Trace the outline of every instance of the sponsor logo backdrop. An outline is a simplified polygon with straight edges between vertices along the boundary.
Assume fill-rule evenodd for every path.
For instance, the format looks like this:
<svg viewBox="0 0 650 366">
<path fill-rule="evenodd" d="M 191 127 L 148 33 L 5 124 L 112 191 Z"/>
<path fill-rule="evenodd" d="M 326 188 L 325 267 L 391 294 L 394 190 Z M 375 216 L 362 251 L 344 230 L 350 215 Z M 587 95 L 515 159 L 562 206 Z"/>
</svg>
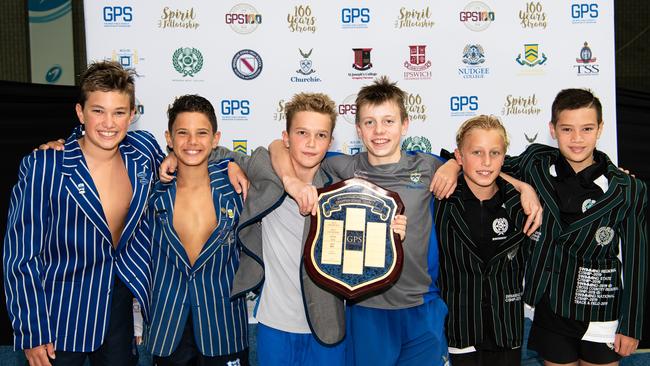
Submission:
<svg viewBox="0 0 650 366">
<path fill-rule="evenodd" d="M 548 132 L 551 102 L 560 88 L 583 87 L 592 89 L 603 101 L 605 129 L 598 146 L 616 161 L 614 36 L 613 1 L 537 1 L 503 0 L 437 2 L 419 1 L 320 2 L 314 1 L 180 1 L 85 1 L 85 13 L 88 60 L 114 59 L 137 70 L 137 96 L 141 112 L 133 128 L 151 130 L 163 146 L 167 107 L 177 95 L 199 93 L 209 99 L 215 107 L 224 146 L 247 153 L 279 136 L 285 125 L 284 104 L 296 93 L 302 91 L 326 92 L 336 102 L 339 113 L 332 150 L 353 153 L 363 150 L 354 128 L 354 99 L 359 88 L 381 75 L 387 75 L 408 93 L 407 106 L 411 124 L 402 146 L 436 152 L 442 147 L 453 148 L 455 130 L 468 117 L 479 114 L 495 114 L 505 123 L 512 141 L 510 153 L 519 153 L 531 142 L 554 144 Z"/>
</svg>

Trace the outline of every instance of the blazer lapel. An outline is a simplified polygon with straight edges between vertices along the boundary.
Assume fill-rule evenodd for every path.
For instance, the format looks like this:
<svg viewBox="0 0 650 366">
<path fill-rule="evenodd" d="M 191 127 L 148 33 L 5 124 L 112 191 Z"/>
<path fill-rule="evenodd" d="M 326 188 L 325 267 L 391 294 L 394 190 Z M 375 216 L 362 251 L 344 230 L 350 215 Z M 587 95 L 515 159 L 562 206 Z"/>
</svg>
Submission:
<svg viewBox="0 0 650 366">
<path fill-rule="evenodd" d="M 599 219 L 613 210 L 624 202 L 626 195 L 621 193 L 623 188 L 627 184 L 622 175 L 626 173 L 620 172 L 611 162 L 608 166 L 607 174 L 609 178 L 609 184 L 606 192 L 599 198 L 597 200 L 593 207 L 588 209 L 584 217 L 572 223 L 562 234 L 563 236 L 569 234 L 586 226 Z"/>
<path fill-rule="evenodd" d="M 124 247 L 135 231 L 138 225 L 146 206 L 150 190 L 153 174 L 146 158 L 129 144 L 125 144 L 119 147 L 132 186 L 133 194 L 127 216 L 125 220 L 125 226 L 120 238 L 120 241 L 117 248 L 119 250 Z"/>
<path fill-rule="evenodd" d="M 173 215 L 174 201 L 176 190 L 176 182 L 175 180 L 170 183 L 166 184 L 166 190 L 154 201 L 154 209 L 155 219 L 161 227 L 166 240 L 162 242 L 168 242 L 170 248 L 163 248 L 163 251 L 167 253 L 174 254 L 177 258 L 183 264 L 185 268 L 177 267 L 181 271 L 185 272 L 191 268 L 187 254 L 178 236 L 173 228 Z M 178 262 L 171 257 L 173 263 L 177 263 Z"/>
<path fill-rule="evenodd" d="M 209 164 L 209 170 L 211 183 L 213 203 L 217 220 L 217 225 L 204 245 L 191 271 L 198 271 L 216 252 L 226 241 L 231 234 L 234 234 L 238 217 L 238 212 L 241 211 L 241 205 L 236 204 L 239 198 L 229 182 L 227 176 L 222 173 L 223 169 L 217 164 Z M 223 195 L 230 195 L 230 197 L 220 197 Z"/>
<path fill-rule="evenodd" d="M 446 230 L 454 230 L 456 234 L 460 237 L 462 244 L 475 256 L 477 261 L 483 262 L 478 246 L 474 242 L 469 236 L 470 230 L 457 207 L 462 207 L 462 199 L 457 195 L 449 198 L 449 200 L 457 200 L 457 204 L 450 204 L 450 227 Z"/>
<path fill-rule="evenodd" d="M 62 173 L 66 178 L 64 181 L 64 185 L 69 194 L 88 218 L 91 223 L 96 227 L 98 231 L 112 247 L 113 242 L 111 233 L 104 214 L 98 192 L 89 171 L 77 140 L 71 137 L 66 143 L 63 155 Z"/>
</svg>

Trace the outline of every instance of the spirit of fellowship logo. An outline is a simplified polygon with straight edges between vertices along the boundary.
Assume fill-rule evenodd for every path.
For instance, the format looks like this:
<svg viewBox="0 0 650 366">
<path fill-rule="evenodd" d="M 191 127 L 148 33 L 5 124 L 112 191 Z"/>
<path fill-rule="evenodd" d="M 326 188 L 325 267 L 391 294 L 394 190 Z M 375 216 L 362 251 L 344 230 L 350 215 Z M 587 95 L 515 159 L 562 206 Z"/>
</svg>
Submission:
<svg viewBox="0 0 650 366">
<path fill-rule="evenodd" d="M 526 96 L 514 96 L 511 94 L 506 96 L 506 99 L 503 107 L 502 108 L 501 113 L 503 116 L 516 115 L 539 115 L 542 111 L 538 104 L 538 100 L 534 92 L 532 95 Z"/>
<path fill-rule="evenodd" d="M 401 7 L 399 15 L 395 23 L 395 29 L 416 28 L 432 28 L 435 24 L 433 20 L 431 20 L 431 11 L 429 6 L 421 9 L 408 9 L 405 7 Z"/>
<path fill-rule="evenodd" d="M 189 29 L 196 29 L 199 27 L 199 23 L 196 20 L 196 14 L 194 8 L 192 7 L 188 9 L 173 9 L 169 7 L 164 7 L 160 18 L 158 21 L 158 27 L 162 29 L 172 28 Z"/>
</svg>

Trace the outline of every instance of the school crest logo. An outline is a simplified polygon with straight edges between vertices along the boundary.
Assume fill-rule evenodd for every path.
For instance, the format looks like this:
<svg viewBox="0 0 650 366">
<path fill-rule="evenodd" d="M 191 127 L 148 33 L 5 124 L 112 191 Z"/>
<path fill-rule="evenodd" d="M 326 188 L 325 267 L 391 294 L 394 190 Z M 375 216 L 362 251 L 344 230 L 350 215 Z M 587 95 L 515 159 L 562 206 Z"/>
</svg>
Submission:
<svg viewBox="0 0 650 366">
<path fill-rule="evenodd" d="M 596 202 L 595 200 L 591 199 L 586 199 L 582 204 L 581 208 L 583 213 L 590 209 Z"/>
<path fill-rule="evenodd" d="M 422 136 L 410 136 L 406 138 L 402 144 L 401 149 L 404 151 L 421 151 L 429 153 L 431 152 L 431 143 L 426 137 Z"/>
<path fill-rule="evenodd" d="M 493 221 L 492 225 L 493 231 L 498 235 L 502 235 L 506 233 L 509 227 L 508 222 L 506 218 L 497 218 Z"/>
<path fill-rule="evenodd" d="M 313 49 L 309 50 L 310 51 L 306 53 L 299 49 L 300 54 L 303 58 L 300 62 L 300 69 L 295 72 L 302 74 L 303 75 L 309 75 L 315 72 L 315 71 L 312 67 L 312 61 L 308 58 L 311 56 Z"/>
<path fill-rule="evenodd" d="M 614 236 L 614 231 L 611 227 L 603 226 L 605 227 L 601 227 L 596 231 L 595 235 L 595 239 L 598 244 L 602 246 L 604 246 L 608 244 L 613 240 Z"/>
<path fill-rule="evenodd" d="M 523 66 L 527 66 L 532 67 L 544 64 L 547 60 L 546 54 L 542 53 L 540 57 L 539 44 L 525 44 L 524 47 L 525 50 L 523 59 L 521 53 L 516 57 L 516 62 Z"/>
<path fill-rule="evenodd" d="M 419 171 L 415 171 L 410 174 L 410 180 L 414 183 L 419 183 L 421 178 L 421 173 L 417 172 Z"/>
<path fill-rule="evenodd" d="M 592 59 L 593 54 L 591 48 L 589 47 L 587 42 L 584 42 L 583 46 L 580 51 L 579 58 L 576 58 L 576 62 L 585 64 L 592 63 L 596 62 L 597 58 L 593 57 Z"/>
<path fill-rule="evenodd" d="M 354 48 L 354 62 L 352 67 L 357 70 L 367 70 L 373 67 L 372 63 L 370 59 L 371 53 L 372 48 Z"/>
<path fill-rule="evenodd" d="M 474 66 L 479 65 L 485 62 L 485 53 L 482 46 L 478 44 L 469 44 L 464 47 L 463 52 L 463 63 Z"/>
<path fill-rule="evenodd" d="M 530 137 L 525 133 L 524 134 L 525 137 L 528 143 L 531 144 L 535 142 L 538 136 L 538 131 L 534 136 Z M 584 213 L 584 210 L 583 211 Z"/>
<path fill-rule="evenodd" d="M 233 151 L 244 154 L 247 154 L 247 140 L 233 140 Z"/>
<path fill-rule="evenodd" d="M 178 48 L 173 54 L 172 58 L 172 62 L 175 69 L 178 72 L 184 77 L 188 76 L 192 77 L 202 69 L 203 65 L 203 57 L 201 53 L 198 49 L 194 48 Z"/>
<path fill-rule="evenodd" d="M 244 49 L 237 52 L 233 57 L 231 64 L 233 72 L 241 79 L 246 80 L 251 80 L 259 76 L 263 67 L 262 57 L 256 52 L 249 49 Z"/>
</svg>

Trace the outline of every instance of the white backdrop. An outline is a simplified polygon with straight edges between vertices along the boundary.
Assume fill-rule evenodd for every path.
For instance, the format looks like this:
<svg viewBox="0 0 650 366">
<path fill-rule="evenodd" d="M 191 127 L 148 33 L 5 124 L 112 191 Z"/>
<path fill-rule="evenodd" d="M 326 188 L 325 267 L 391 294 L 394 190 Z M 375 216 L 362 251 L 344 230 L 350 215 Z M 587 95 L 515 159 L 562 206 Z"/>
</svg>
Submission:
<svg viewBox="0 0 650 366">
<path fill-rule="evenodd" d="M 553 144 L 547 128 L 552 100 L 560 89 L 570 87 L 588 87 L 603 101 L 605 128 L 598 146 L 616 162 L 614 37 L 613 0 L 551 1 L 492 0 L 488 1 L 374 1 L 298 2 L 285 0 L 237 2 L 197 0 L 193 1 L 96 1 L 84 1 L 88 60 L 114 59 L 138 71 L 137 96 L 141 116 L 132 127 L 152 131 L 162 144 L 167 123 L 165 111 L 176 95 L 199 93 L 209 99 L 216 108 L 224 146 L 248 152 L 279 137 L 285 123 L 283 105 L 297 91 L 316 91 L 328 93 L 337 103 L 339 110 L 333 150 L 354 154 L 361 146 L 354 129 L 354 94 L 377 75 L 387 75 L 409 94 L 410 130 L 403 144 L 438 152 L 441 147 L 453 148 L 455 130 L 469 116 L 482 113 L 498 115 L 506 125 L 512 142 L 510 153 L 519 153 L 530 141 Z"/>
</svg>

